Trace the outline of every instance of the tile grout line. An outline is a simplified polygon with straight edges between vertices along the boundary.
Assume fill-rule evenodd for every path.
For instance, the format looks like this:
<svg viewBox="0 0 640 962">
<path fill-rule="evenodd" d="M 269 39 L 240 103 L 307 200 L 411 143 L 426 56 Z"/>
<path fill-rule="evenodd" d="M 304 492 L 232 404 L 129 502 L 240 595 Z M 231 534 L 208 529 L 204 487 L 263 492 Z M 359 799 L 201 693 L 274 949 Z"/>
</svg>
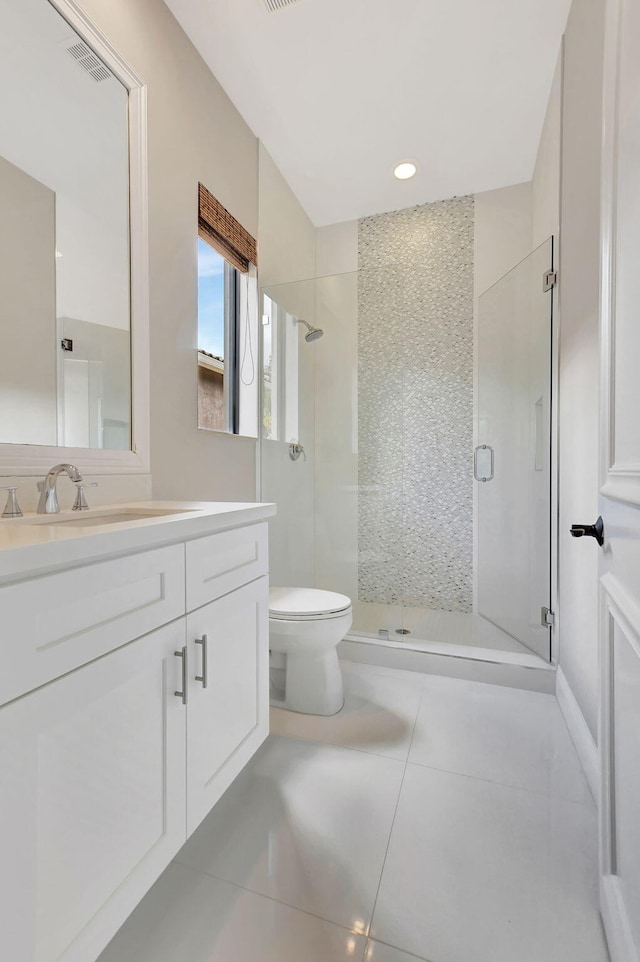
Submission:
<svg viewBox="0 0 640 962">
<path fill-rule="evenodd" d="M 215 879 L 260 897 L 266 898 L 280 905 L 305 914 L 328 924 L 334 925 L 355 937 L 362 936 L 365 941 L 365 956 L 372 921 L 390 841 L 408 762 L 408 749 L 406 759 L 401 759 L 384 756 L 347 746 L 336 745 L 297 735 L 285 735 L 269 732 L 275 737 L 307 742 L 322 747 L 326 747 L 348 752 L 355 751 L 365 755 L 369 755 L 403 765 L 403 772 L 400 784 L 380 874 L 380 878 L 371 912 L 371 919 L 367 927 L 366 933 L 355 931 L 342 924 L 263 893 L 257 890 L 229 880 L 223 877 L 202 869 L 196 869 L 187 863 L 180 861 L 178 856 L 174 857 L 173 862 L 182 865 L 203 876 Z M 413 739 L 420 705 L 422 701 L 422 691 L 413 722 L 409 749 Z"/>
<path fill-rule="evenodd" d="M 410 759 L 418 716 L 425 696 L 428 691 L 428 674 L 423 684 L 418 710 L 412 731 L 407 762 L 409 764 L 434 771 L 438 771 L 495 785 L 548 798 L 552 798 L 569 803 L 585 807 L 590 807 L 590 798 L 588 797 L 584 800 L 569 798 L 556 792 L 544 791 L 511 784 L 493 779 L 458 771 L 440 766 L 432 765 Z M 532 692 L 537 695 L 543 694 L 546 698 L 546 693 Z M 472 682 L 472 684 L 484 684 L 480 683 Z M 580 772 L 584 778 L 584 772 Z"/>
<path fill-rule="evenodd" d="M 366 962 L 368 944 L 370 937 L 370 932 L 386 860 L 401 794 L 408 763 L 409 752 L 412 745 L 420 709 L 425 691 L 426 679 L 423 679 L 417 687 L 420 693 L 413 721 L 407 752 L 404 760 L 387 755 L 383 755 L 364 749 L 327 742 L 297 734 L 282 734 L 269 731 L 278 737 L 289 738 L 312 743 L 317 745 L 358 752 L 363 754 L 403 763 L 403 772 L 399 788 L 386 847 L 382 863 L 379 880 L 371 912 L 371 916 L 366 933 L 356 933 L 343 926 L 339 926 L 354 935 L 362 934 L 364 939 L 364 946 L 362 962 Z M 308 912 L 306 914 L 332 924 L 339 924 Z M 297 908 L 285 902 L 280 902 L 276 898 L 272 900 L 291 908 Z M 245 889 L 255 894 L 261 895 L 251 889 Z M 381 673 L 385 673 L 388 669 L 384 668 Z"/>
<path fill-rule="evenodd" d="M 405 778 L 409 762 L 408 760 L 414 736 L 421 705 L 424 694 L 424 687 L 423 689 L 417 707 L 406 757 L 401 781 L 392 820 L 388 839 L 381 868 L 380 876 L 372 908 L 370 921 L 367 927 L 367 939 L 371 938 L 371 931 L 376 909 L 384 871 L 386 864 L 389 849 Z"/>
<path fill-rule="evenodd" d="M 289 903 L 244 885 L 229 880 L 223 877 L 192 866 L 174 857 L 171 864 L 176 864 L 199 876 L 221 882 L 241 891 L 246 892 L 284 907 L 339 929 L 355 938 L 362 937 L 365 942 L 365 950 L 368 937 L 361 932 L 357 932 L 345 925 Z"/>
<path fill-rule="evenodd" d="M 393 949 L 393 950 L 401 953 L 409 959 L 418 962 L 431 962 L 433 961 L 421 956 L 416 956 L 413 952 L 409 952 L 394 944 L 380 939 L 369 939 L 377 944 Z M 366 953 L 365 958 L 362 962 L 366 962 Z"/>
<path fill-rule="evenodd" d="M 560 794 L 519 786 L 477 775 L 473 775 L 466 773 L 420 762 L 412 761 L 407 760 L 407 765 L 412 765 L 416 767 L 452 775 L 458 777 L 470 779 L 514 791 L 521 792 L 544 798 L 551 799 L 586 808 L 591 809 L 592 805 L 591 795 L 585 800 L 572 799 Z"/>
</svg>

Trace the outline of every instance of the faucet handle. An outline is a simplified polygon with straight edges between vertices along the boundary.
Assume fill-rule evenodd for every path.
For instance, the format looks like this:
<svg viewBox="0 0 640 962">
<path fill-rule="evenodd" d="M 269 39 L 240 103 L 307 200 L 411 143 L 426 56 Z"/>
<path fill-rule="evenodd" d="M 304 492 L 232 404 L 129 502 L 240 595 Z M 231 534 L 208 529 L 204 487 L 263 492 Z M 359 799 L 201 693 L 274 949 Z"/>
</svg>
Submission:
<svg viewBox="0 0 640 962">
<path fill-rule="evenodd" d="M 22 517 L 23 513 L 18 503 L 17 496 L 17 486 L 1 486 L 0 490 L 6 490 L 8 493 L 7 503 L 2 515 L 3 518 L 11 518 Z"/>
<path fill-rule="evenodd" d="M 75 481 L 77 492 L 75 500 L 72 509 L 73 511 L 88 510 L 89 508 L 84 492 L 84 488 L 94 488 L 98 486 L 98 482 L 93 482 Z"/>
</svg>

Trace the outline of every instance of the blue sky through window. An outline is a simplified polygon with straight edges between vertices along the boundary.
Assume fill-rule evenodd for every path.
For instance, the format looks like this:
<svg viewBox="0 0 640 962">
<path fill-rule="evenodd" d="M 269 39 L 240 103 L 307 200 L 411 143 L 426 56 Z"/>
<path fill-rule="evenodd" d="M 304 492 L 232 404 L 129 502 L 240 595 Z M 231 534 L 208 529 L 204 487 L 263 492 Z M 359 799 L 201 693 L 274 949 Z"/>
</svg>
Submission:
<svg viewBox="0 0 640 962">
<path fill-rule="evenodd" d="M 198 348 L 220 358 L 224 358 L 225 311 L 224 306 L 224 258 L 199 237 L 198 239 Z"/>
</svg>

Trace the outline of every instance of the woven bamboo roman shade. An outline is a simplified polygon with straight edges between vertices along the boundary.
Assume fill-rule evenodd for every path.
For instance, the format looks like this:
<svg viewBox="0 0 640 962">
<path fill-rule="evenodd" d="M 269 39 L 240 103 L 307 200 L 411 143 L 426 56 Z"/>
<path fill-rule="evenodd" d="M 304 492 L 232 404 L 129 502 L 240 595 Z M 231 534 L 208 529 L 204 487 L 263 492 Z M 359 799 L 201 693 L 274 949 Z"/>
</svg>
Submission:
<svg viewBox="0 0 640 962">
<path fill-rule="evenodd" d="M 238 270 L 244 273 L 248 272 L 250 262 L 257 266 L 257 242 L 242 226 L 217 200 L 203 185 L 199 183 L 199 235 L 222 255 L 230 263 Z"/>
</svg>

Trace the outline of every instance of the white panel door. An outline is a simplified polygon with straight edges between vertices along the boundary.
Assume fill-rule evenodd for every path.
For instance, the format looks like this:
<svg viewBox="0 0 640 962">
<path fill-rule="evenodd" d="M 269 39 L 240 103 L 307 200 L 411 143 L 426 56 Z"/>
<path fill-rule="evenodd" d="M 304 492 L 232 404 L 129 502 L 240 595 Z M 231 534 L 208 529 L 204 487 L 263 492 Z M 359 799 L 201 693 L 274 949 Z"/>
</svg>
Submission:
<svg viewBox="0 0 640 962">
<path fill-rule="evenodd" d="M 190 835 L 257 749 L 268 733 L 268 579 L 263 577 L 188 615 L 187 620 L 189 687 L 187 734 L 187 828 Z"/>
<path fill-rule="evenodd" d="M 638 962 L 640 956 L 640 268 L 640 111 L 637 104 L 640 87 L 640 4 L 635 0 L 607 0 L 607 28 L 605 54 L 605 135 L 603 157 L 603 188 L 601 466 L 600 508 L 604 523 L 605 542 L 600 556 L 601 594 L 601 678 L 599 739 L 601 767 L 601 901 L 606 932 L 613 962 Z"/>
<path fill-rule="evenodd" d="M 0 927 L 3 957 L 12 962 L 87 962 L 101 951 L 186 839 L 185 772 L 186 708 L 174 693 L 181 683 L 181 660 L 173 653 L 184 646 L 184 617 L 0 709 Z"/>
</svg>

